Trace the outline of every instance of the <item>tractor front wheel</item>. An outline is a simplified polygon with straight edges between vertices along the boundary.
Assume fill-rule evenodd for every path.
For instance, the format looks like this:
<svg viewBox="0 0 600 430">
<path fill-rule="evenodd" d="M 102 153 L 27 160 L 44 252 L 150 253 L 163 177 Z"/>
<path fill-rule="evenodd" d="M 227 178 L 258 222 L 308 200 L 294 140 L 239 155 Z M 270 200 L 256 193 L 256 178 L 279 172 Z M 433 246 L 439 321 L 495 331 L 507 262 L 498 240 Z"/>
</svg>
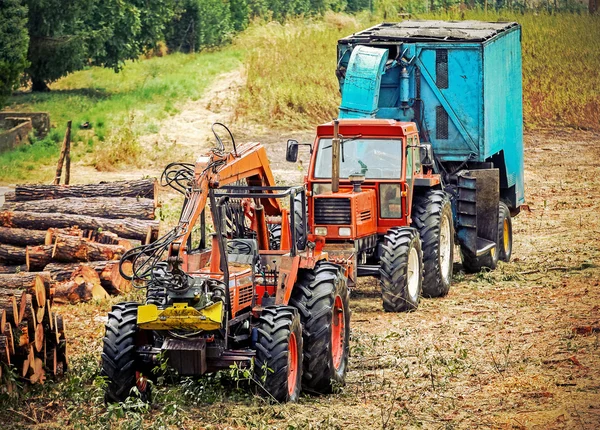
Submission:
<svg viewBox="0 0 600 430">
<path fill-rule="evenodd" d="M 297 401 L 301 391 L 303 350 L 302 329 L 299 316 L 295 308 L 288 306 L 265 307 L 260 317 L 257 328 L 258 336 L 256 344 L 255 369 L 256 380 L 261 388 L 261 394 L 270 399 L 279 402 Z"/>
<path fill-rule="evenodd" d="M 289 303 L 298 309 L 302 323 L 305 350 L 304 357 L 304 372 L 303 385 L 305 390 L 320 394 L 332 392 L 335 386 L 342 386 L 345 382 L 349 352 L 350 316 L 347 282 L 339 266 L 325 261 L 317 262 L 315 269 L 304 271 L 295 286 Z"/>
<path fill-rule="evenodd" d="M 411 311 L 417 308 L 422 290 L 423 274 L 423 255 L 421 249 L 421 241 L 418 233 L 414 228 L 406 227 L 396 227 L 389 230 L 385 236 L 382 255 L 380 261 L 380 283 L 384 310 L 388 312 L 400 312 Z"/>
<path fill-rule="evenodd" d="M 108 320 L 105 326 L 106 332 L 103 340 L 102 365 L 101 375 L 107 378 L 107 384 L 105 394 L 106 403 L 123 402 L 129 396 L 132 388 L 136 385 L 142 400 L 149 402 L 151 394 L 149 382 L 140 371 L 137 360 L 136 341 L 138 336 L 137 315 L 139 303 L 131 302 L 125 302 L 113 306 L 112 310 L 108 315 Z"/>
</svg>

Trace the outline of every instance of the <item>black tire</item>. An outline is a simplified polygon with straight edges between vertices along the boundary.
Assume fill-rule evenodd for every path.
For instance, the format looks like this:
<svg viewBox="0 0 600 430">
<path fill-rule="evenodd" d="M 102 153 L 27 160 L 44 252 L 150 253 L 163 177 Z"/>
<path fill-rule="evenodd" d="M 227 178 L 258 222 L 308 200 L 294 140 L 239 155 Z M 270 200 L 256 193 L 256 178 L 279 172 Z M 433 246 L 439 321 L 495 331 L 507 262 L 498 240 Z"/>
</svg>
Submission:
<svg viewBox="0 0 600 430">
<path fill-rule="evenodd" d="M 255 378 L 261 388 L 260 392 L 267 398 L 279 402 L 297 401 L 302 388 L 302 362 L 303 350 L 302 329 L 299 316 L 296 309 L 290 306 L 275 306 L 265 308 L 260 316 L 257 328 L 258 338 L 256 343 L 255 370 Z M 293 389 L 288 389 L 289 382 L 290 368 L 288 356 L 290 352 L 290 342 L 294 337 L 296 341 L 296 370 Z"/>
<path fill-rule="evenodd" d="M 159 307 L 163 307 L 166 303 L 166 292 L 165 288 L 153 284 L 149 284 L 147 289 L 146 298 L 146 304 L 153 304 Z"/>
<path fill-rule="evenodd" d="M 301 195 L 296 195 L 294 202 L 294 219 L 296 235 L 296 241 L 298 250 L 303 250 L 306 248 L 308 235 L 307 226 L 303 218 L 302 203 Z"/>
<path fill-rule="evenodd" d="M 417 308 L 422 290 L 423 272 L 423 264 L 420 238 L 416 229 L 407 227 L 396 227 L 389 230 L 385 236 L 382 248 L 383 252 L 380 261 L 380 283 L 384 310 L 388 312 L 400 312 L 411 311 Z M 417 252 L 418 268 L 414 274 L 409 272 L 409 255 L 413 249 Z M 416 291 L 411 294 L 409 290 L 409 280 L 412 275 L 417 276 Z"/>
<path fill-rule="evenodd" d="M 269 237 L 270 249 L 273 250 L 278 250 L 280 249 L 281 241 L 281 225 L 279 224 L 268 224 Z"/>
<path fill-rule="evenodd" d="M 298 309 L 303 327 L 304 353 L 304 370 L 303 384 L 304 390 L 316 393 L 330 393 L 334 388 L 345 384 L 349 352 L 350 316 L 347 282 L 339 266 L 324 261 L 318 263 L 313 270 L 304 271 L 295 286 L 291 297 L 290 304 Z M 336 320 L 344 325 L 340 328 L 341 334 L 337 331 L 339 342 L 336 349 L 332 335 L 334 333 Z"/>
<path fill-rule="evenodd" d="M 499 260 L 506 262 L 510 261 L 512 254 L 512 246 L 513 242 L 512 237 L 512 222 L 509 208 L 504 202 L 500 202 L 499 207 L 498 237 Z"/>
<path fill-rule="evenodd" d="M 438 297 L 448 295 L 452 278 L 452 271 L 454 248 L 454 235 L 451 203 L 448 194 L 439 190 L 429 190 L 425 195 L 415 196 L 412 213 L 413 226 L 418 230 L 422 244 L 424 273 L 422 291 L 423 297 Z M 442 251 L 442 245 L 447 249 Z"/>
<path fill-rule="evenodd" d="M 136 374 L 139 370 L 136 350 L 137 346 L 136 342 L 138 334 L 137 319 L 137 312 L 139 303 L 131 302 L 125 302 L 113 306 L 112 310 L 108 315 L 108 320 L 105 326 L 106 332 L 103 340 L 102 367 L 101 373 L 107 380 L 105 395 L 105 402 L 109 403 L 118 402 L 123 402 L 130 394 L 131 389 L 136 385 Z M 145 385 L 145 389 L 140 389 L 141 399 L 150 402 L 150 386 L 147 382 L 137 385 Z"/>
</svg>

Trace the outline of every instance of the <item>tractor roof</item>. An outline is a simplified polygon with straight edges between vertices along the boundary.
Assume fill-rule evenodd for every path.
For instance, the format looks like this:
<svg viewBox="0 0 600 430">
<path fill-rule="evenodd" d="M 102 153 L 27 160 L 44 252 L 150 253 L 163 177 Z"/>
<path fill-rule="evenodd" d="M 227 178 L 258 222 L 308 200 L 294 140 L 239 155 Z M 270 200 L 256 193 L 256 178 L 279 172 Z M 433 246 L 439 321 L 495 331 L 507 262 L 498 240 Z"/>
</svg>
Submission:
<svg viewBox="0 0 600 430">
<path fill-rule="evenodd" d="M 378 42 L 414 42 L 418 41 L 447 42 L 455 41 L 476 42 L 483 42 L 520 25 L 515 22 L 495 22 L 469 21 L 408 20 L 397 23 L 383 23 L 341 39 L 340 42 L 353 43 Z"/>
<path fill-rule="evenodd" d="M 347 136 L 354 136 L 360 134 L 366 136 L 401 137 L 417 132 L 415 124 L 411 122 L 403 122 L 390 119 L 379 119 L 366 118 L 362 119 L 339 119 L 340 133 Z M 317 136 L 333 136 L 333 122 L 329 122 L 318 126 L 317 131 Z"/>
</svg>

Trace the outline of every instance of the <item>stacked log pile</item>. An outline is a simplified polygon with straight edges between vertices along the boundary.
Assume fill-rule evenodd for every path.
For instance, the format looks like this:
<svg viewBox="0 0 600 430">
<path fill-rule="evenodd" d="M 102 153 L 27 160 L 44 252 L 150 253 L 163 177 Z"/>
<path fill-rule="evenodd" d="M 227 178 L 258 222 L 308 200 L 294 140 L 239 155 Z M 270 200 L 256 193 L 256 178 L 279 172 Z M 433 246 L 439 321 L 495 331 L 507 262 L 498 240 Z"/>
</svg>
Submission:
<svg viewBox="0 0 600 430">
<path fill-rule="evenodd" d="M 105 298 L 130 291 L 132 285 L 119 274 L 119 260 L 125 251 L 139 244 L 153 242 L 158 236 L 158 223 L 153 213 L 157 205 L 156 179 L 84 185 L 18 185 L 14 192 L 5 194 L 5 203 L 0 209 L 0 379 L 3 365 L 13 365 L 19 375 L 33 383 L 43 383 L 46 373 L 59 374 L 67 368 L 66 339 L 63 320 L 55 311 L 57 305 Z M 128 272 L 132 268 L 125 264 L 122 269 Z"/>
</svg>

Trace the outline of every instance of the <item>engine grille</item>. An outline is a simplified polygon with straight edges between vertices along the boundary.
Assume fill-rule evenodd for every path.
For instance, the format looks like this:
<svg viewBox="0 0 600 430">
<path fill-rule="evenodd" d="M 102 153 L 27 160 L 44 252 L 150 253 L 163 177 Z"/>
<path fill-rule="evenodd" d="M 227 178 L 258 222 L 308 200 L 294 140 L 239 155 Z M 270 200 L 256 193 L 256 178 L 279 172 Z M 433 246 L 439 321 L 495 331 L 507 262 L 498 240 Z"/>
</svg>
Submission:
<svg viewBox="0 0 600 430">
<path fill-rule="evenodd" d="M 314 219 L 316 225 L 347 225 L 351 224 L 351 208 L 350 199 L 342 198 L 316 198 L 314 208 Z"/>
</svg>

